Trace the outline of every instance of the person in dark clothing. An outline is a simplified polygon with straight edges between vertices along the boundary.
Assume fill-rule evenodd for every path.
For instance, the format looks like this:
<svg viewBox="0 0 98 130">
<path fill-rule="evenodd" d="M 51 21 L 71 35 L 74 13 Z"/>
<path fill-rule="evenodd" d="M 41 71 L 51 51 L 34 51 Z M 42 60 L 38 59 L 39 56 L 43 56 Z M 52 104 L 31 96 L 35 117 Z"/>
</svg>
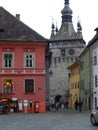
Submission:
<svg viewBox="0 0 98 130">
<path fill-rule="evenodd" d="M 60 103 L 58 102 L 57 101 L 55 105 L 56 107 L 57 112 L 58 111 L 60 107 Z"/>
<path fill-rule="evenodd" d="M 8 108 L 6 104 L 2 104 L 2 112 L 3 114 L 7 111 L 7 107 Z"/>
<path fill-rule="evenodd" d="M 83 104 L 81 100 L 79 102 L 79 112 L 82 112 L 82 106 Z"/>
<path fill-rule="evenodd" d="M 74 106 L 75 106 L 75 110 L 78 110 L 78 106 L 79 104 L 77 100 L 76 99 Z"/>
<path fill-rule="evenodd" d="M 67 100 L 65 103 L 66 108 L 68 109 L 68 106 L 69 104 Z"/>
</svg>

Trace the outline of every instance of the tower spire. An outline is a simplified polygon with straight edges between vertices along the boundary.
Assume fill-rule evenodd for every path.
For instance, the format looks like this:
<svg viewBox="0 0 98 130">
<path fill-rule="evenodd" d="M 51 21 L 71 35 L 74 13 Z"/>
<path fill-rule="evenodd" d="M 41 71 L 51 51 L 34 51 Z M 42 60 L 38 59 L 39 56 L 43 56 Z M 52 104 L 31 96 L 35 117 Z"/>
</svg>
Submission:
<svg viewBox="0 0 98 130">
<path fill-rule="evenodd" d="M 65 4 L 69 4 L 69 0 L 65 0 Z"/>
<path fill-rule="evenodd" d="M 82 27 L 78 16 L 77 28 L 77 29 L 78 32 L 82 32 Z"/>
<path fill-rule="evenodd" d="M 72 11 L 70 7 L 69 6 L 69 0 L 65 0 L 65 5 L 62 11 L 61 10 L 62 16 L 62 23 L 65 22 L 72 22 Z"/>
<path fill-rule="evenodd" d="M 56 23 L 56 27 L 55 32 L 56 30 L 56 36 L 58 32 L 57 21 Z"/>
<path fill-rule="evenodd" d="M 77 37 L 81 39 L 83 38 L 82 33 L 82 28 L 81 23 L 79 19 L 79 15 L 78 17 L 77 28 Z"/>
<path fill-rule="evenodd" d="M 54 40 L 57 39 L 55 40 L 61 39 L 59 40 L 63 39 L 61 40 L 67 39 L 71 39 L 69 38 L 73 39 L 71 38 L 76 39 L 82 39 L 82 27 L 80 22 L 78 19 L 77 26 L 77 32 L 75 31 L 72 20 L 72 14 L 73 12 L 71 8 L 70 7 L 69 0 L 64 0 L 64 6 L 62 10 L 61 11 L 62 17 L 62 21 L 60 29 L 58 30 L 57 25 L 57 23 L 55 27 L 54 24 L 54 20 L 52 23 L 51 37 L 49 37 L 53 40 Z"/>
<path fill-rule="evenodd" d="M 52 39 L 55 35 L 55 30 L 54 19 L 52 17 L 52 21 L 51 30 L 52 28 L 51 33 L 51 37 Z"/>
</svg>

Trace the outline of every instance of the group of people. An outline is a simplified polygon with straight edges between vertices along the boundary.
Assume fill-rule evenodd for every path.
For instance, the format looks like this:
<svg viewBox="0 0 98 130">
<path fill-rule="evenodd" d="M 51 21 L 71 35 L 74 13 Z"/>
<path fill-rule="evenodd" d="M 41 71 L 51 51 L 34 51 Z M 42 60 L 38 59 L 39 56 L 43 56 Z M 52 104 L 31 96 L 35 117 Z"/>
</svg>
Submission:
<svg viewBox="0 0 98 130">
<path fill-rule="evenodd" d="M 68 109 L 68 102 L 63 103 L 59 102 L 54 102 L 54 104 L 50 104 L 50 106 L 52 109 L 53 110 L 54 109 L 58 111 L 59 110 L 64 108 Z"/>
<path fill-rule="evenodd" d="M 81 100 L 80 101 L 76 100 L 74 104 L 75 110 L 80 110 L 78 111 L 82 112 L 82 108 L 83 104 Z"/>
<path fill-rule="evenodd" d="M 64 102 L 61 100 L 57 101 L 52 98 L 50 100 L 46 102 L 47 110 L 57 110 L 57 111 L 64 108 L 68 109 L 68 105 L 69 105 L 68 101 Z"/>
</svg>

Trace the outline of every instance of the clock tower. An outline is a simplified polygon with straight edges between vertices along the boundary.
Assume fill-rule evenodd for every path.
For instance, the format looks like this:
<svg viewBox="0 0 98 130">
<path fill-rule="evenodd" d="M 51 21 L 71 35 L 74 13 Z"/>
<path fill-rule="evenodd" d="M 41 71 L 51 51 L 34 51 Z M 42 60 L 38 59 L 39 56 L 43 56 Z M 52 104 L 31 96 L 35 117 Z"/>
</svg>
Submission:
<svg viewBox="0 0 98 130">
<path fill-rule="evenodd" d="M 51 28 L 52 28 L 50 39 L 50 50 L 52 53 L 51 62 L 50 71 L 52 71 L 52 76 L 50 76 L 50 97 L 53 97 L 55 100 L 57 96 L 62 97 L 63 100 L 68 100 L 69 92 L 69 74 L 68 69 L 67 69 L 69 65 L 70 65 L 78 59 L 78 57 L 82 52 L 85 49 L 86 45 L 86 44 L 83 38 L 82 33 L 82 29 L 80 21 L 78 19 L 77 26 L 77 33 L 74 29 L 72 20 L 72 16 L 73 12 L 69 5 L 69 0 L 65 0 L 64 4 L 64 8 L 61 11 L 62 17 L 62 21 L 60 29 L 56 28 L 53 21 L 52 24 Z"/>
</svg>

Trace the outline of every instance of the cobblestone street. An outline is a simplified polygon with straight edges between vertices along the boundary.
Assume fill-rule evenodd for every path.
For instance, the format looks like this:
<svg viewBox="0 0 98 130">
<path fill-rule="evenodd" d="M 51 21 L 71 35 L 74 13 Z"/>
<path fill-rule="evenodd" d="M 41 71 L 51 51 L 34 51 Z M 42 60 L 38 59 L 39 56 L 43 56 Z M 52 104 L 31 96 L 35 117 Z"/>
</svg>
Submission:
<svg viewBox="0 0 98 130">
<path fill-rule="evenodd" d="M 18 113 L 11 113 L 8 115 L 0 115 L 0 130 L 98 130 L 98 126 L 95 127 L 90 124 L 90 122 L 89 118 L 90 112 L 88 111 L 84 111 L 81 113 L 74 110 L 67 109 L 63 109 L 65 110 L 55 111 L 43 113 L 34 113 L 30 114 Z"/>
</svg>

